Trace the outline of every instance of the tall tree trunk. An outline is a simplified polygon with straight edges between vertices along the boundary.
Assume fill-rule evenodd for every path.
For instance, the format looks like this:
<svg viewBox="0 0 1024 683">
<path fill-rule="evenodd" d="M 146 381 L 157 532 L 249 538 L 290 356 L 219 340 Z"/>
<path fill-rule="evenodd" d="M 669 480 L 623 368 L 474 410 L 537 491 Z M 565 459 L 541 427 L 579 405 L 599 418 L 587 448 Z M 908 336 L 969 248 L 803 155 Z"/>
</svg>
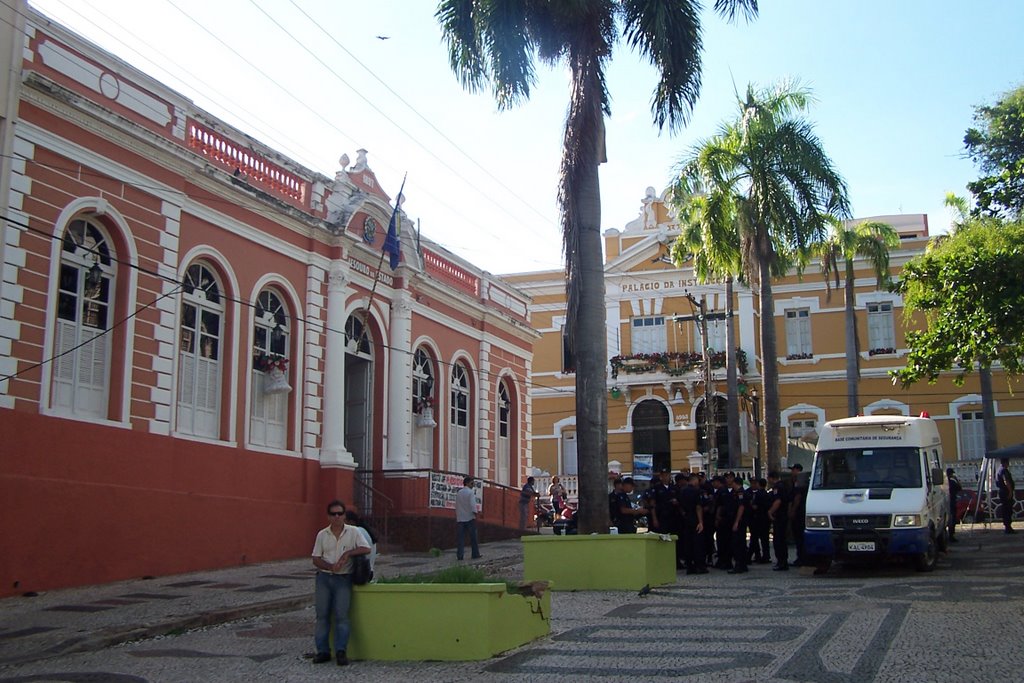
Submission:
<svg viewBox="0 0 1024 683">
<path fill-rule="evenodd" d="M 994 407 L 991 368 L 979 367 L 979 378 L 982 400 L 982 409 L 985 449 L 986 453 L 998 448 L 997 434 Z"/>
<path fill-rule="evenodd" d="M 781 466 L 781 431 L 778 381 L 777 346 L 770 267 L 770 246 L 760 239 L 757 247 L 760 311 L 759 327 L 761 348 L 763 395 L 762 408 L 763 412 L 762 423 L 764 427 L 767 466 L 769 470 L 779 470 Z"/>
<path fill-rule="evenodd" d="M 859 414 L 859 396 L 858 392 L 859 378 L 859 350 L 855 312 L 855 285 L 853 268 L 851 259 L 846 259 L 846 277 L 844 286 L 845 304 L 845 319 L 846 323 L 845 336 L 847 403 L 848 416 L 855 416 Z"/>
<path fill-rule="evenodd" d="M 577 366 L 576 387 L 580 509 L 578 525 L 579 534 L 609 533 L 607 462 L 607 333 L 605 315 L 605 290 L 602 245 L 599 228 L 600 210 L 598 171 L 595 163 L 592 175 L 580 189 L 580 206 L 590 203 L 592 219 L 585 220 L 579 239 L 579 303 L 576 331 Z"/>
<path fill-rule="evenodd" d="M 565 128 L 559 200 L 561 205 L 563 234 L 567 267 L 567 311 L 573 348 L 576 356 L 576 422 L 579 472 L 579 495 L 578 530 L 580 534 L 608 533 L 610 521 L 607 500 L 607 373 L 608 363 L 603 250 L 600 231 L 601 211 L 598 166 L 604 159 L 603 112 L 601 106 L 602 85 L 599 59 L 583 50 L 569 57 L 572 75 L 570 106 Z"/>
<path fill-rule="evenodd" d="M 735 329 L 733 318 L 733 279 L 730 275 L 726 281 L 726 344 L 727 388 L 727 412 L 729 463 L 730 469 L 738 469 L 741 463 L 739 413 L 739 405 L 736 340 Z"/>
</svg>

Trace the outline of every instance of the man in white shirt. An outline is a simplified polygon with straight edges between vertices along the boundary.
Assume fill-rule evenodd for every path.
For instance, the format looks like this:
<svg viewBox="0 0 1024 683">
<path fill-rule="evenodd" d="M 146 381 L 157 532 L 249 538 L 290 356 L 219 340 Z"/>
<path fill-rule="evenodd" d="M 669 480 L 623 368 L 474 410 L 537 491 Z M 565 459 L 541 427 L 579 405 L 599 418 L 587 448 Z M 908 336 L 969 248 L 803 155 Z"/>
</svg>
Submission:
<svg viewBox="0 0 1024 683">
<path fill-rule="evenodd" d="M 335 618 L 334 642 L 338 666 L 347 665 L 346 648 L 350 633 L 349 611 L 352 587 L 350 575 L 352 569 L 351 556 L 369 554 L 371 549 L 358 529 L 345 524 L 345 504 L 338 500 L 332 500 L 326 507 L 330 524 L 319 532 L 316 538 L 311 559 L 316 569 L 315 608 L 316 618 L 315 639 L 316 651 L 312 663 L 323 663 L 331 660 L 329 638 L 331 617 Z"/>
<path fill-rule="evenodd" d="M 466 533 L 469 534 L 473 559 L 480 558 L 476 525 L 475 498 L 472 486 L 474 479 L 468 476 L 464 478 L 464 486 L 456 493 L 455 506 L 457 529 L 457 560 L 464 560 L 464 542 Z"/>
</svg>

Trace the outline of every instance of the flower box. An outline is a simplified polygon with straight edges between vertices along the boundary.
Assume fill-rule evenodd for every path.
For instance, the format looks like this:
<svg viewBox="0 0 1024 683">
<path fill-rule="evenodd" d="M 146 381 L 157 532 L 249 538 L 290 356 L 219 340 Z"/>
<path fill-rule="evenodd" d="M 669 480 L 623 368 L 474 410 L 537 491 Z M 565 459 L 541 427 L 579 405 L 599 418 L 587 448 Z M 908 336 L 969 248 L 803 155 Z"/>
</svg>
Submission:
<svg viewBox="0 0 1024 683">
<path fill-rule="evenodd" d="M 676 583 L 676 563 L 675 536 L 655 534 L 597 534 L 578 536 L 527 536 L 522 538 L 524 553 L 524 577 L 526 581 L 550 580 L 554 590 L 638 590 L 646 585 L 653 586 Z"/>
<path fill-rule="evenodd" d="M 361 660 L 450 661 L 484 660 L 548 634 L 550 630 L 550 590 L 539 584 L 532 586 L 541 596 L 510 593 L 505 583 L 436 584 L 401 583 L 379 583 L 354 587 L 350 616 L 353 631 L 346 651 L 350 659 Z"/>
</svg>

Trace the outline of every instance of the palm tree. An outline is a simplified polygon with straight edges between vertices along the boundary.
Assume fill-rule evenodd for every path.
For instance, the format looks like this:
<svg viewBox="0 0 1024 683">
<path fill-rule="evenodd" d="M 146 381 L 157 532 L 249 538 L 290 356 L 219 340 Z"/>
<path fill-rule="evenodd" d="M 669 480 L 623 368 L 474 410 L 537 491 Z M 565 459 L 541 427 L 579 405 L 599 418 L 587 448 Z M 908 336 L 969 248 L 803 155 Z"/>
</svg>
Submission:
<svg viewBox="0 0 1024 683">
<path fill-rule="evenodd" d="M 865 221 L 853 226 L 834 217 L 831 221 L 832 231 L 825 240 L 813 246 L 813 250 L 820 256 L 822 272 L 826 283 L 827 293 L 826 298 L 830 301 L 833 281 L 836 289 L 840 287 L 840 261 L 844 262 L 843 282 L 845 301 L 845 345 L 848 415 L 853 416 L 859 413 L 858 385 L 860 376 L 859 369 L 859 348 L 855 314 L 855 282 L 854 263 L 857 258 L 865 259 L 870 267 L 880 288 L 891 283 L 889 271 L 889 250 L 898 247 L 900 240 L 897 231 L 888 224 L 875 221 Z"/>
<path fill-rule="evenodd" d="M 605 161 L 604 118 L 611 113 L 604 72 L 620 37 L 658 69 L 659 79 L 650 105 L 655 125 L 673 130 L 684 125 L 699 94 L 701 53 L 700 2 L 690 0 L 440 0 L 436 14 L 449 50 L 450 65 L 466 88 L 476 91 L 491 88 L 500 110 L 527 100 L 535 80 L 535 59 L 551 65 L 564 64 L 570 72 L 570 97 L 564 132 L 559 198 L 567 281 L 567 315 L 569 340 L 576 357 L 577 432 L 580 474 L 580 533 L 607 532 L 607 354 L 598 165 Z M 715 0 L 715 11 L 731 19 L 739 13 L 756 17 L 757 0 Z"/>
<path fill-rule="evenodd" d="M 744 97 L 737 97 L 738 117 L 722 126 L 718 134 L 697 144 L 680 164 L 672 192 L 685 196 L 706 187 L 709 225 L 719 234 L 737 233 L 731 240 L 738 250 L 743 279 L 759 291 L 760 312 L 759 329 L 764 395 L 762 406 L 767 460 L 770 470 L 780 467 L 781 428 L 778 389 L 777 346 L 771 279 L 785 274 L 790 266 L 800 263 L 810 244 L 825 237 L 829 216 L 848 217 L 849 207 L 845 183 L 834 168 L 809 122 L 800 117 L 811 101 L 810 91 L 796 84 L 785 83 L 760 91 L 749 85 Z"/>
<path fill-rule="evenodd" d="M 729 467 L 733 469 L 740 467 L 739 399 L 735 326 L 733 318 L 733 295 L 734 279 L 742 276 L 740 253 L 740 231 L 735 222 L 739 218 L 731 214 L 720 218 L 728 221 L 728 226 L 719 226 L 711 220 L 714 210 L 708 204 L 708 197 L 701 187 L 695 186 L 689 189 L 697 194 L 669 193 L 668 202 L 676 210 L 680 225 L 680 235 L 672 249 L 673 260 L 678 266 L 693 258 L 695 276 L 702 282 L 707 282 L 715 278 L 724 277 L 726 285 L 725 299 L 727 307 L 726 320 L 727 415 L 729 448 Z M 735 206 L 731 204 L 723 210 L 732 210 Z"/>
</svg>

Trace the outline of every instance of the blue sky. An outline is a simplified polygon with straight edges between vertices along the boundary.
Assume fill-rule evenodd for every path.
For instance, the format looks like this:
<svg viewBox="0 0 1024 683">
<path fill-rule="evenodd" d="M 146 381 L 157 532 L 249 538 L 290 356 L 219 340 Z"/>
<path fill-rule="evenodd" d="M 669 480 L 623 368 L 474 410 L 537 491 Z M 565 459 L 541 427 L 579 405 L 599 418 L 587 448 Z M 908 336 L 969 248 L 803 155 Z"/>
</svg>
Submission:
<svg viewBox="0 0 1024 683">
<path fill-rule="evenodd" d="M 422 233 L 485 269 L 497 273 L 561 267 L 555 196 L 567 90 L 565 70 L 539 67 L 540 80 L 528 104 L 499 113 L 489 94 L 467 94 L 451 73 L 433 14 L 436 4 L 429 0 L 33 0 L 32 5 L 194 100 L 196 104 L 313 169 L 333 177 L 341 153 L 367 148 L 371 167 L 392 196 L 408 171 L 406 212 L 422 221 Z M 646 186 L 664 189 L 680 156 L 735 112 L 734 90 L 794 77 L 813 89 L 817 101 L 810 114 L 825 148 L 848 183 L 855 216 L 927 212 L 933 234 L 949 225 L 941 202 L 946 191 L 962 192 L 977 171 L 962 154 L 962 139 L 976 106 L 1024 82 L 1024 48 L 1020 39 L 1024 3 L 1011 0 L 864 0 L 858 1 L 762 0 L 759 19 L 734 25 L 705 12 L 703 93 L 686 128 L 672 136 L 653 127 L 648 109 L 655 73 L 622 45 L 608 73 L 613 113 L 608 125 L 608 163 L 601 168 L 603 228 L 620 228 L 637 216 Z"/>
</svg>

